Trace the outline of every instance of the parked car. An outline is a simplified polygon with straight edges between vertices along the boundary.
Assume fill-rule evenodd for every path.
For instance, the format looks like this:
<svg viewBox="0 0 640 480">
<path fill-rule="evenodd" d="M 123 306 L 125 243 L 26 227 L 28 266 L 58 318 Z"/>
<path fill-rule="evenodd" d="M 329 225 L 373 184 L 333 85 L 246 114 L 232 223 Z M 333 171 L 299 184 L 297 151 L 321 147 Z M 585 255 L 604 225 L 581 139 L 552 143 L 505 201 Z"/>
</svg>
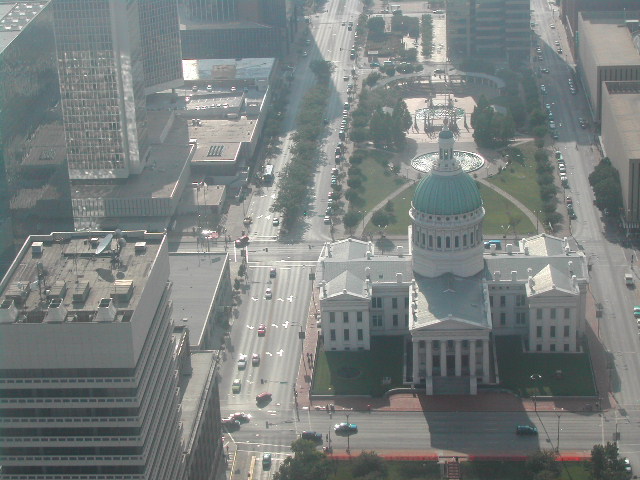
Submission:
<svg viewBox="0 0 640 480">
<path fill-rule="evenodd" d="M 231 417 L 227 418 L 221 419 L 221 423 L 222 427 L 229 431 L 238 429 L 240 426 L 240 422 L 237 420 Z"/>
<path fill-rule="evenodd" d="M 258 332 L 258 336 L 265 336 L 266 334 L 266 327 L 264 324 L 260 324 L 258 327 L 257 334 Z"/>
<path fill-rule="evenodd" d="M 279 226 L 280 222 L 280 221 L 279 217 L 277 217 L 272 220 L 272 226 Z"/>
<path fill-rule="evenodd" d="M 250 421 L 251 416 L 243 412 L 236 412 L 229 416 L 231 418 L 241 423 L 245 423 Z"/>
<path fill-rule="evenodd" d="M 266 288 L 265 293 L 265 298 L 268 299 L 272 299 L 272 292 L 271 288 Z"/>
<path fill-rule="evenodd" d="M 525 425 L 518 425 L 516 428 L 516 434 L 519 435 L 537 435 L 538 431 L 536 427 L 535 426 Z"/>
<path fill-rule="evenodd" d="M 331 224 L 331 217 L 327 215 L 325 215 L 323 220 L 324 224 Z"/>
<path fill-rule="evenodd" d="M 263 468 L 268 468 L 271 466 L 272 462 L 272 457 L 270 453 L 265 453 L 264 455 L 263 453 L 262 462 Z"/>
<path fill-rule="evenodd" d="M 269 277 L 271 278 L 275 278 L 277 275 L 277 271 L 275 267 L 271 267 L 270 270 Z"/>
<path fill-rule="evenodd" d="M 260 364 L 261 359 L 260 354 L 256 353 L 255 352 L 252 356 L 252 365 L 255 366 L 259 366 Z"/>
</svg>

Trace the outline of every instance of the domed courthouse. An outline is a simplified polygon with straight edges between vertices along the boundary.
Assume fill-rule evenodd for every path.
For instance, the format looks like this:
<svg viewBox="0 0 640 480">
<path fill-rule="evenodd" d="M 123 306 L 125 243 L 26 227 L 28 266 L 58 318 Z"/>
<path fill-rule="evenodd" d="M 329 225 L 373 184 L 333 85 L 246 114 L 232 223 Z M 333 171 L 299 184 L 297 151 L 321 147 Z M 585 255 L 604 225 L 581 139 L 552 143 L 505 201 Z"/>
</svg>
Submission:
<svg viewBox="0 0 640 480">
<path fill-rule="evenodd" d="M 484 211 L 481 195 L 474 179 L 464 171 L 454 155 L 454 135 L 445 125 L 439 136 L 439 157 L 431 171 L 417 186 L 410 211 L 412 224 L 409 229 L 410 251 L 405 253 L 400 246 L 395 254 L 377 255 L 372 243 L 351 239 L 326 244 L 319 259 L 318 272 L 323 348 L 328 351 L 369 350 L 372 337 L 403 336 L 404 383 L 423 389 L 428 394 L 477 394 L 478 386 L 494 384 L 498 376 L 493 338 L 498 335 L 518 335 L 525 350 L 529 352 L 577 352 L 583 331 L 588 278 L 586 258 L 582 252 L 572 251 L 566 240 L 544 234 L 522 239 L 518 243 L 492 242 L 485 244 L 482 230 Z"/>
</svg>

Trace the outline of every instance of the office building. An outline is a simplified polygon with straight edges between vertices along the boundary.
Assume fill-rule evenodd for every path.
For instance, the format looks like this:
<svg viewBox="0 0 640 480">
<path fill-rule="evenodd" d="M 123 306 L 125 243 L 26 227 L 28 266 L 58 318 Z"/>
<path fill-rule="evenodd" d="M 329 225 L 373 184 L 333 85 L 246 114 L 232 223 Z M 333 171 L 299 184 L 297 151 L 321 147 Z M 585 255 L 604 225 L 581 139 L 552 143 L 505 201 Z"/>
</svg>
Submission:
<svg viewBox="0 0 640 480">
<path fill-rule="evenodd" d="M 140 27 L 142 54 L 145 82 L 145 91 L 147 95 L 168 89 L 180 87 L 182 82 L 182 54 L 180 40 L 179 20 L 176 0 L 139 0 Z"/>
<path fill-rule="evenodd" d="M 0 285 L 0 388 L 4 401 L 0 410 L 2 433 L 1 478 L 38 480 L 51 478 L 180 480 L 185 478 L 185 460 L 182 447 L 177 375 L 172 334 L 168 250 L 165 236 L 137 231 L 118 234 L 58 233 L 29 237 Z"/>
<path fill-rule="evenodd" d="M 31 1 L 0 1 L 0 109 L 0 276 L 4 273 L 13 260 L 15 253 L 30 234 L 72 229 L 73 225 L 63 130 L 56 62 L 52 6 L 48 0 Z"/>
<path fill-rule="evenodd" d="M 624 10 L 630 11 L 637 10 L 638 6 L 637 0 L 609 0 L 605 1 L 599 0 L 562 0 L 559 4 L 560 17 L 567 30 L 570 45 L 573 45 L 573 41 L 576 37 L 578 29 L 578 13 L 585 12 L 607 11 L 611 12 L 616 11 L 622 14 Z"/>
<path fill-rule="evenodd" d="M 601 119 L 604 82 L 640 81 L 640 12 L 633 13 L 613 12 L 584 12 L 579 14 L 578 28 L 579 32 L 579 39 L 577 43 L 576 68 L 590 105 L 592 115 L 594 122 L 599 123 Z"/>
<path fill-rule="evenodd" d="M 495 60 L 506 60 L 517 63 L 527 62 L 529 58 L 530 38 L 530 0 L 447 0 L 446 7 L 447 39 L 447 48 L 450 57 L 468 57 L 479 56 Z"/>
<path fill-rule="evenodd" d="M 181 0 L 180 5 L 181 39 L 184 59 L 281 57 L 288 52 L 288 46 L 296 27 L 297 7 L 284 0 Z"/>
<path fill-rule="evenodd" d="M 504 242 L 484 243 L 482 233 L 484 210 L 482 199 L 473 178 L 463 171 L 453 152 L 453 133 L 445 128 L 439 135 L 439 161 L 416 187 L 410 213 L 412 223 L 409 234 L 410 252 L 404 252 L 400 246 L 395 255 L 377 255 L 372 243 L 351 239 L 326 244 L 321 254 L 316 277 L 319 282 L 323 348 L 328 351 L 369 350 L 372 337 L 403 337 L 405 383 L 420 386 L 428 394 L 476 394 L 480 384 L 495 384 L 498 376 L 493 339 L 495 335 L 519 335 L 525 351 L 574 353 L 580 350 L 579 341 L 583 333 L 588 282 L 587 263 L 584 253 L 571 250 L 566 240 L 542 234 L 520 240 L 519 244 L 506 244 L 503 251 L 496 248 Z"/>
</svg>

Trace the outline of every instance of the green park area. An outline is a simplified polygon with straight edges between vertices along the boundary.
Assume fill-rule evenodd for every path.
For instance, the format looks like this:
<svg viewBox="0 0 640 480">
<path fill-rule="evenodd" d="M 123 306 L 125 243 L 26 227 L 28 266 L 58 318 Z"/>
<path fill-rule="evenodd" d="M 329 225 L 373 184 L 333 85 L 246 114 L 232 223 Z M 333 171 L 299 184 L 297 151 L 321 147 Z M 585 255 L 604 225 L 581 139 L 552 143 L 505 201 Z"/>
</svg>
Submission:
<svg viewBox="0 0 640 480">
<path fill-rule="evenodd" d="M 371 338 L 371 348 L 367 351 L 328 351 L 320 350 L 317 355 L 317 359 L 314 377 L 313 394 L 320 395 L 368 395 L 381 396 L 385 391 L 402 386 L 403 354 L 403 336 L 380 336 Z"/>
<path fill-rule="evenodd" d="M 466 480 L 507 480 L 531 478 L 530 471 L 526 467 L 526 463 L 521 461 L 462 461 L 461 466 L 462 477 Z M 442 476 L 439 465 L 432 461 L 388 461 L 383 462 L 387 467 L 386 480 L 440 480 Z M 591 476 L 587 464 L 583 462 L 561 462 L 560 475 L 551 477 L 558 480 L 589 480 Z M 353 462 L 345 461 L 339 461 L 337 465 L 336 473 L 328 478 L 331 480 L 349 480 L 362 477 L 355 477 L 352 471 Z"/>
<path fill-rule="evenodd" d="M 534 155 L 536 148 L 532 141 L 518 146 L 522 154 L 523 159 L 508 159 L 509 163 L 501 172 L 487 179 L 493 184 L 511 195 L 518 200 L 532 211 L 540 211 L 543 205 L 540 196 L 540 188 L 537 181 L 536 163 L 534 159 Z"/>
<path fill-rule="evenodd" d="M 530 397 L 535 395 L 548 396 L 595 396 L 596 392 L 589 360 L 588 353 L 528 353 L 523 351 L 522 337 L 517 336 L 497 336 L 495 340 L 501 385 L 524 397 Z"/>
<path fill-rule="evenodd" d="M 510 201 L 498 193 L 482 184 L 478 184 L 483 200 L 486 214 L 483 225 L 484 234 L 488 236 L 498 236 L 506 233 L 513 235 L 515 226 L 515 233 L 519 236 L 536 233 L 536 227 L 523 212 Z M 417 183 L 400 192 L 400 193 L 392 199 L 395 221 L 385 229 L 386 235 L 406 235 L 410 222 L 409 211 Z M 365 232 L 379 232 L 380 228 L 369 222 L 365 228 Z"/>
</svg>

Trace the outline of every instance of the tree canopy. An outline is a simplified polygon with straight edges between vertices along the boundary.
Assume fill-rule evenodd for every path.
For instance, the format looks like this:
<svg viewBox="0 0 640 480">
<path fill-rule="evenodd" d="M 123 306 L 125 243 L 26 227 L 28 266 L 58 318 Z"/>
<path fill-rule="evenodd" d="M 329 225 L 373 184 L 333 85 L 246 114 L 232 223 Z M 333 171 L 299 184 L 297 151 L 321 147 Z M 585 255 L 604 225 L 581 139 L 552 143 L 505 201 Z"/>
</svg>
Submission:
<svg viewBox="0 0 640 480">
<path fill-rule="evenodd" d="M 327 480 L 333 469 L 330 462 L 324 453 L 317 450 L 316 444 L 311 441 L 303 439 L 298 439 L 291 444 L 291 449 L 294 455 L 286 458 L 274 476 L 274 480 Z"/>
</svg>

